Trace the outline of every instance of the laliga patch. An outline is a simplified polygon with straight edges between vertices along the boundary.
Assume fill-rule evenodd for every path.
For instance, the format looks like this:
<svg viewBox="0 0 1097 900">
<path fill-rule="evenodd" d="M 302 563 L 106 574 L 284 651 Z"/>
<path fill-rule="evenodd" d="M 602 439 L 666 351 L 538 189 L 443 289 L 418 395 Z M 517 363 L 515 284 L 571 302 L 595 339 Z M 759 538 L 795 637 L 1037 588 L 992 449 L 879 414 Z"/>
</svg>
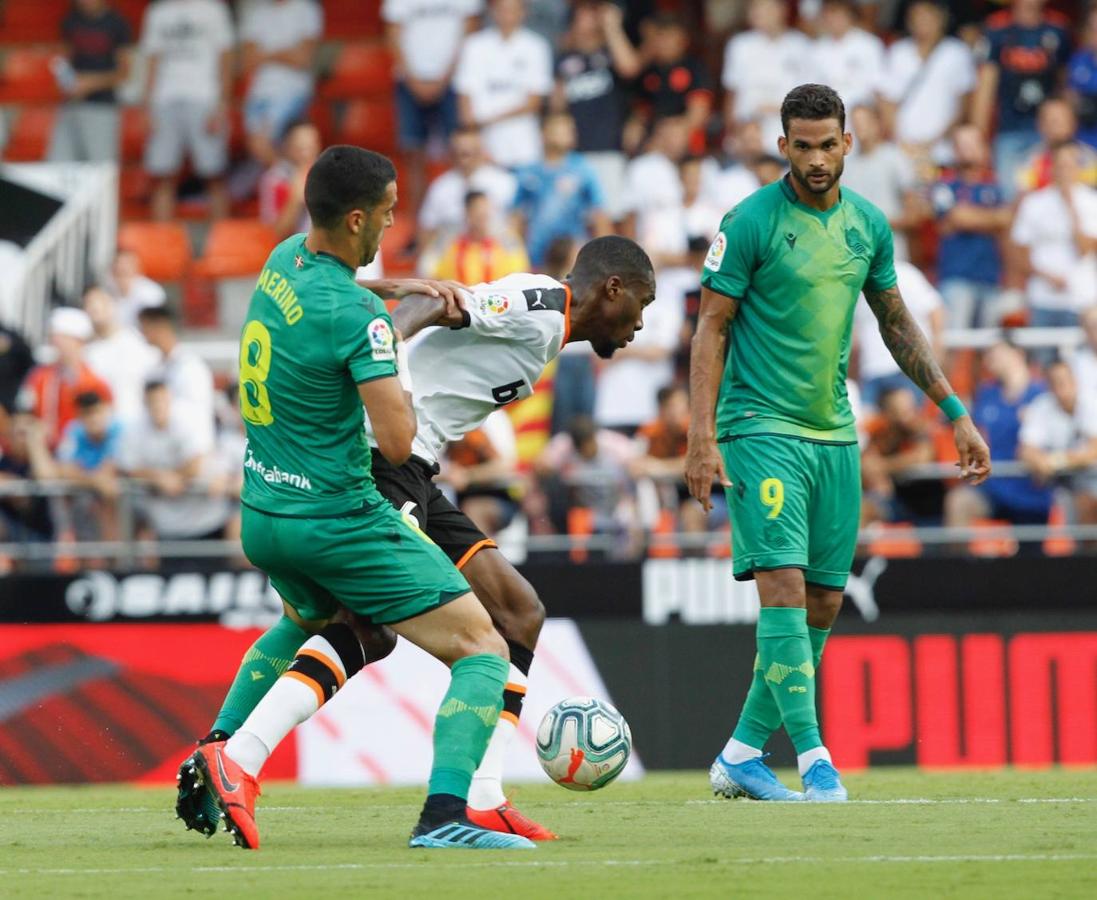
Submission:
<svg viewBox="0 0 1097 900">
<path fill-rule="evenodd" d="M 704 267 L 715 272 L 719 272 L 727 247 L 727 240 L 724 232 L 719 232 L 709 248 L 704 263 Z"/>
<path fill-rule="evenodd" d="M 500 294 L 489 294 L 477 297 L 479 313 L 483 316 L 498 316 L 507 313 L 510 308 L 510 301 L 507 296 Z"/>
<path fill-rule="evenodd" d="M 376 361 L 386 361 L 395 360 L 394 335 L 387 321 L 382 318 L 376 318 L 368 326 L 369 339 L 372 352 L 372 358 Z"/>
</svg>

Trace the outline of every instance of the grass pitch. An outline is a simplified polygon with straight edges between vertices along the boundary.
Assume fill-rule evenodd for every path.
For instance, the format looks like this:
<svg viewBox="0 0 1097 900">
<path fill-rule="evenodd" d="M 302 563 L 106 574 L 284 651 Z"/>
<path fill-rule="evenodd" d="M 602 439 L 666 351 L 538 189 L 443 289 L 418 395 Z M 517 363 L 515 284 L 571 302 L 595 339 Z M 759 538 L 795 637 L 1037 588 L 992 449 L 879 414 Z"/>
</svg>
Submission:
<svg viewBox="0 0 1097 900">
<path fill-rule="evenodd" d="M 173 791 L 129 787 L 5 788 L 0 792 L 0 897 L 165 897 L 174 896 L 515 898 L 704 897 L 918 897 L 1097 897 L 1097 771 L 925 773 L 891 768 L 845 778 L 854 802 L 844 805 L 774 804 L 712 800 L 705 773 L 655 774 L 636 784 L 616 784 L 596 794 L 572 794 L 551 785 L 517 787 L 515 802 L 565 837 L 525 852 L 410 851 L 405 842 L 423 794 L 417 789 L 324 790 L 269 784 L 258 809 L 263 849 L 253 853 L 237 849 L 223 832 L 207 841 L 173 821 Z"/>
</svg>

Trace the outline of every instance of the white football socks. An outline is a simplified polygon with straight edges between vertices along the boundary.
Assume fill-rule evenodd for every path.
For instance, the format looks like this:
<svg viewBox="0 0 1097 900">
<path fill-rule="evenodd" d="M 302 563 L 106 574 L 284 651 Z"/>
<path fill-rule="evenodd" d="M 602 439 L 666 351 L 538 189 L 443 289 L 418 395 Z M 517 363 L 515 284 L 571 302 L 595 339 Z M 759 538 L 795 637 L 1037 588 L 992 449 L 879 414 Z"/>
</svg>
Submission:
<svg viewBox="0 0 1097 900">
<path fill-rule="evenodd" d="M 831 755 L 825 746 L 819 746 L 798 755 L 797 760 L 799 773 L 801 776 L 805 775 L 812 765 L 817 761 L 821 759 L 831 762 Z"/>
<path fill-rule="evenodd" d="M 730 764 L 738 764 L 743 763 L 755 758 L 762 756 L 762 749 L 752 747 L 732 737 L 728 741 L 721 754 L 724 760 Z"/>
<path fill-rule="evenodd" d="M 469 789 L 468 804 L 474 810 L 491 810 L 503 805 L 507 801 L 502 786 L 503 769 L 508 749 L 517 731 L 517 726 L 510 718 L 500 715 L 480 765 L 474 775 Z M 524 692 L 528 683 L 527 677 L 512 663 L 509 669 L 507 689 L 513 685 L 520 688 Z"/>
</svg>

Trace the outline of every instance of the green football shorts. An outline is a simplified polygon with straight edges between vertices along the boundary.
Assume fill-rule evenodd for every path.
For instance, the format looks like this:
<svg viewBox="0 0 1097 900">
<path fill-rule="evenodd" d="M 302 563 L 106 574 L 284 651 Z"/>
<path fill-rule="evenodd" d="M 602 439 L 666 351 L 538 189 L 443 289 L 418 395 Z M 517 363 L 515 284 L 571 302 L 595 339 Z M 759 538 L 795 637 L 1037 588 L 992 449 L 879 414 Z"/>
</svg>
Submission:
<svg viewBox="0 0 1097 900">
<path fill-rule="evenodd" d="M 852 444 L 828 444 L 779 435 L 746 435 L 719 444 L 731 487 L 725 489 L 732 526 L 733 573 L 737 580 L 751 580 L 754 572 L 788 568 L 802 568 L 807 582 L 835 590 L 844 589 L 855 553 L 860 517 L 861 495 L 859 446 Z"/>
<path fill-rule="evenodd" d="M 245 506 L 242 511 L 242 544 L 249 561 L 268 575 L 274 588 L 306 621 L 332 618 L 340 605 L 373 623 L 392 624 L 423 614 L 471 591 L 467 582 L 437 545 L 385 501 L 374 508 L 348 516 L 333 518 L 298 518 L 269 515 Z"/>
</svg>

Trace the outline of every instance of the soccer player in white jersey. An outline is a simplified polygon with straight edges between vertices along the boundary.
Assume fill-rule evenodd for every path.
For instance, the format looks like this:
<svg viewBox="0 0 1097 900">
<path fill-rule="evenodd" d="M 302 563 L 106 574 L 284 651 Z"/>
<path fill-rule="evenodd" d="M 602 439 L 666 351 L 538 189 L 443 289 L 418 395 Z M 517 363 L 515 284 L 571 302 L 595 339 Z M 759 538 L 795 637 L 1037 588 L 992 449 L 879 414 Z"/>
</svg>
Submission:
<svg viewBox="0 0 1097 900">
<path fill-rule="evenodd" d="M 447 314 L 439 299 L 415 294 L 405 297 L 391 315 L 398 332 L 418 336 L 406 346 L 399 368 L 410 372 L 418 428 L 410 460 L 395 467 L 374 449 L 371 466 L 378 490 L 447 554 L 468 581 L 509 646 L 510 668 L 501 716 L 470 788 L 468 818 L 482 827 L 541 840 L 555 839 L 553 832 L 514 809 L 502 791 L 502 770 L 507 748 L 516 731 L 534 651 L 546 612 L 534 589 L 505 558 L 494 543 L 442 494 L 433 481 L 444 446 L 478 427 L 492 411 L 530 395 L 543 370 L 568 341 L 588 341 L 602 359 L 627 345 L 642 326 L 642 310 L 654 300 L 655 281 L 651 261 L 639 245 L 625 237 L 607 236 L 592 240 L 580 250 L 572 273 L 563 282 L 538 274 L 517 274 L 470 288 L 464 296 L 463 324 L 455 327 L 431 327 Z M 189 795 L 182 785 L 176 812 L 188 827 L 210 835 L 215 827 L 201 796 Z M 228 737 L 228 719 L 222 716 L 202 743 Z M 384 633 L 377 631 L 367 661 L 384 657 Z M 246 702 L 256 705 L 263 694 L 253 689 Z M 247 716 L 238 699 L 233 717 Z M 270 660 L 254 659 L 256 667 L 270 666 Z M 247 655 L 240 672 L 245 678 L 249 662 Z"/>
</svg>

